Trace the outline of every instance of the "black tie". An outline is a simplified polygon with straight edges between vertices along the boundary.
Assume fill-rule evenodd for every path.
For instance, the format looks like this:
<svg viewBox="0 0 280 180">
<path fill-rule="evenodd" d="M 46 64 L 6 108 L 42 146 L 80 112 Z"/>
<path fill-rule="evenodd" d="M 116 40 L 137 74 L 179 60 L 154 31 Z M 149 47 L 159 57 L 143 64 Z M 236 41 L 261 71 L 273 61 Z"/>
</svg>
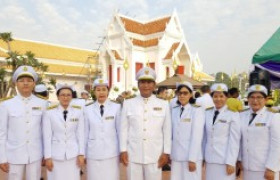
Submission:
<svg viewBox="0 0 280 180">
<path fill-rule="evenodd" d="M 213 124 L 214 124 L 217 117 L 219 113 L 219 111 L 217 109 L 214 114 L 213 120 Z"/>
<path fill-rule="evenodd" d="M 252 117 L 249 122 L 249 125 L 252 123 L 257 114 L 256 113 L 252 113 Z"/>
<path fill-rule="evenodd" d="M 63 111 L 64 119 L 66 121 L 68 111 L 66 110 Z"/>
<path fill-rule="evenodd" d="M 100 106 L 100 110 L 101 118 L 103 116 L 104 112 L 104 105 L 102 105 Z"/>
<path fill-rule="evenodd" d="M 184 110 L 184 109 L 183 105 L 181 108 L 180 116 L 180 118 L 182 114 Z"/>
</svg>

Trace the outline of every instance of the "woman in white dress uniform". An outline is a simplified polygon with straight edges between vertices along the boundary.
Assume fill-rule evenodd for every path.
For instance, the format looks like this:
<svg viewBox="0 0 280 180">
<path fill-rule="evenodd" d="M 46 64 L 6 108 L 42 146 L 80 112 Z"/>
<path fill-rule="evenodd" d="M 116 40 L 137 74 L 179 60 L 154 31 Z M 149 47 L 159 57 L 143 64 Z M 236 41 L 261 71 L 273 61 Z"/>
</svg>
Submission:
<svg viewBox="0 0 280 180">
<path fill-rule="evenodd" d="M 171 167 L 171 180 L 201 180 L 202 154 L 202 143 L 204 128 L 204 111 L 202 107 L 195 106 L 190 104 L 189 101 L 192 96 L 193 89 L 192 85 L 188 82 L 182 82 L 177 84 L 178 104 L 181 104 L 171 108 L 172 118 L 172 141 L 171 158 L 172 162 Z"/>
<path fill-rule="evenodd" d="M 84 153 L 85 149 L 84 144 L 85 144 L 84 133 L 84 118 L 83 114 L 82 107 L 73 105 L 69 105 L 72 99 L 73 91 L 71 86 L 64 84 L 57 84 L 57 96 L 59 101 L 59 105 L 49 107 L 43 119 L 43 129 L 44 149 L 45 165 L 46 163 L 47 173 L 48 179 L 53 180 L 80 180 L 80 169 L 84 164 Z"/>
<path fill-rule="evenodd" d="M 264 86 L 256 84 L 258 85 L 252 85 L 248 90 L 248 98 L 249 108 L 240 113 L 240 118 L 242 135 L 241 146 L 241 159 L 243 167 L 243 180 L 279 180 L 280 160 L 280 115 L 272 109 L 265 107 L 266 100 L 267 96 L 267 90 Z"/>
<path fill-rule="evenodd" d="M 120 116 L 120 112 L 121 108 L 120 104 L 108 100 L 109 89 L 107 80 L 99 79 L 94 80 L 94 91 L 97 101 L 86 106 L 85 110 L 86 144 L 87 174 L 87 180 L 120 180 L 119 173 L 119 148 L 118 135 Z"/>
<path fill-rule="evenodd" d="M 206 180 L 235 180 L 235 168 L 237 161 L 238 157 L 241 134 L 239 113 L 229 110 L 226 104 L 227 97 L 227 93 L 228 89 L 226 85 L 221 83 L 216 83 L 211 86 L 211 95 L 215 106 L 211 108 L 206 108 L 205 121 L 205 148 L 206 174 Z"/>
</svg>

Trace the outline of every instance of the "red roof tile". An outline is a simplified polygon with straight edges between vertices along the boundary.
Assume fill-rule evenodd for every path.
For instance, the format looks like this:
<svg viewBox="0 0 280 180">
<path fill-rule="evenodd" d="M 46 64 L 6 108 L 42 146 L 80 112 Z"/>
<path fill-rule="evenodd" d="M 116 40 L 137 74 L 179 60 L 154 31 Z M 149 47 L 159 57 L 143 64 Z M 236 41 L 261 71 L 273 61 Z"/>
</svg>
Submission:
<svg viewBox="0 0 280 180">
<path fill-rule="evenodd" d="M 166 17 L 149 22 L 144 24 L 124 17 L 121 17 L 121 19 L 125 27 L 126 31 L 127 31 L 143 35 L 145 35 L 161 32 L 165 31 L 166 25 L 169 21 L 171 17 Z"/>
<path fill-rule="evenodd" d="M 118 51 L 114 50 L 112 50 L 113 55 L 114 53 L 115 59 L 122 60 L 121 56 L 119 55 Z"/>
<path fill-rule="evenodd" d="M 171 59 L 173 55 L 173 53 L 178 47 L 180 43 L 181 42 L 176 42 L 175 44 L 174 42 L 168 52 L 164 58 L 165 59 Z"/>
<path fill-rule="evenodd" d="M 132 39 L 132 41 L 133 45 L 137 46 L 146 47 L 144 48 L 154 46 L 158 45 L 158 40 L 159 42 L 158 38 L 154 38 L 156 39 L 152 39 L 144 41 L 136 39 Z"/>
</svg>

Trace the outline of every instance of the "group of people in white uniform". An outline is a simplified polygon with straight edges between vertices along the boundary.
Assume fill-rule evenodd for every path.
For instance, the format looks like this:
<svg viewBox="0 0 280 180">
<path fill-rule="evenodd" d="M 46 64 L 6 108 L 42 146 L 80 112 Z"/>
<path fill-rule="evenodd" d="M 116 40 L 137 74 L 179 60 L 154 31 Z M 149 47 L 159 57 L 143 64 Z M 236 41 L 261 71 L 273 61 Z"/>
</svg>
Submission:
<svg viewBox="0 0 280 180">
<path fill-rule="evenodd" d="M 243 171 L 243 180 L 278 180 L 280 167 L 280 114 L 264 106 L 268 92 L 264 86 L 258 84 L 250 86 L 248 93 L 249 108 L 240 113 L 229 110 L 226 105 L 228 87 L 220 82 L 211 86 L 211 96 L 215 107 L 205 108 L 189 103 L 193 95 L 194 90 L 190 82 L 181 82 L 176 85 L 178 103 L 172 106 L 166 101 L 158 98 L 152 94 L 156 86 L 156 75 L 154 70 L 148 67 L 143 68 L 138 72 L 136 77 L 140 94 L 133 98 L 125 100 L 122 106 L 108 99 L 109 89 L 108 81 L 103 79 L 96 79 L 93 84 L 96 101 L 85 106 L 78 105 L 72 101 L 73 93 L 73 87 L 66 84 L 58 84 L 56 94 L 60 104 L 47 107 L 47 102 L 33 95 L 32 91 L 38 78 L 36 73 L 31 66 L 20 66 L 13 75 L 13 80 L 17 87 L 18 95 L 1 102 L 0 107 L 0 167 L 7 175 L 9 180 L 22 180 L 24 176 L 28 180 L 38 180 L 41 176 L 41 164 L 43 158 L 47 171 L 47 178 L 53 180 L 80 180 L 80 168 L 87 166 L 87 180 L 120 180 L 120 163 L 127 167 L 127 180 L 160 180 L 162 176 L 161 168 L 171 160 L 171 180 L 202 180 L 202 168 L 205 164 L 206 174 L 206 180 L 235 180 L 236 172 Z"/>
</svg>

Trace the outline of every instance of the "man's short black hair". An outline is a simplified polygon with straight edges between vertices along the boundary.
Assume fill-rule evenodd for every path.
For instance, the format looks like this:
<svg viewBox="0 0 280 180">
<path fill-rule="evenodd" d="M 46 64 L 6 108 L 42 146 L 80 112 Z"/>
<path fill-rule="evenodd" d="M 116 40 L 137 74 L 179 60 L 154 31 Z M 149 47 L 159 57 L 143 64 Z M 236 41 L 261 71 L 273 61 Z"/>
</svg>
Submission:
<svg viewBox="0 0 280 180">
<path fill-rule="evenodd" d="M 167 91 L 167 87 L 165 86 L 160 86 L 157 91 L 157 94 L 161 94 L 160 93 L 165 91 L 166 89 Z"/>
<path fill-rule="evenodd" d="M 202 93 L 209 93 L 210 91 L 210 86 L 208 85 L 203 85 L 200 90 L 201 90 Z"/>
<path fill-rule="evenodd" d="M 229 95 L 233 96 L 234 94 L 239 93 L 239 92 L 238 88 L 234 87 L 228 90 Z"/>
</svg>

